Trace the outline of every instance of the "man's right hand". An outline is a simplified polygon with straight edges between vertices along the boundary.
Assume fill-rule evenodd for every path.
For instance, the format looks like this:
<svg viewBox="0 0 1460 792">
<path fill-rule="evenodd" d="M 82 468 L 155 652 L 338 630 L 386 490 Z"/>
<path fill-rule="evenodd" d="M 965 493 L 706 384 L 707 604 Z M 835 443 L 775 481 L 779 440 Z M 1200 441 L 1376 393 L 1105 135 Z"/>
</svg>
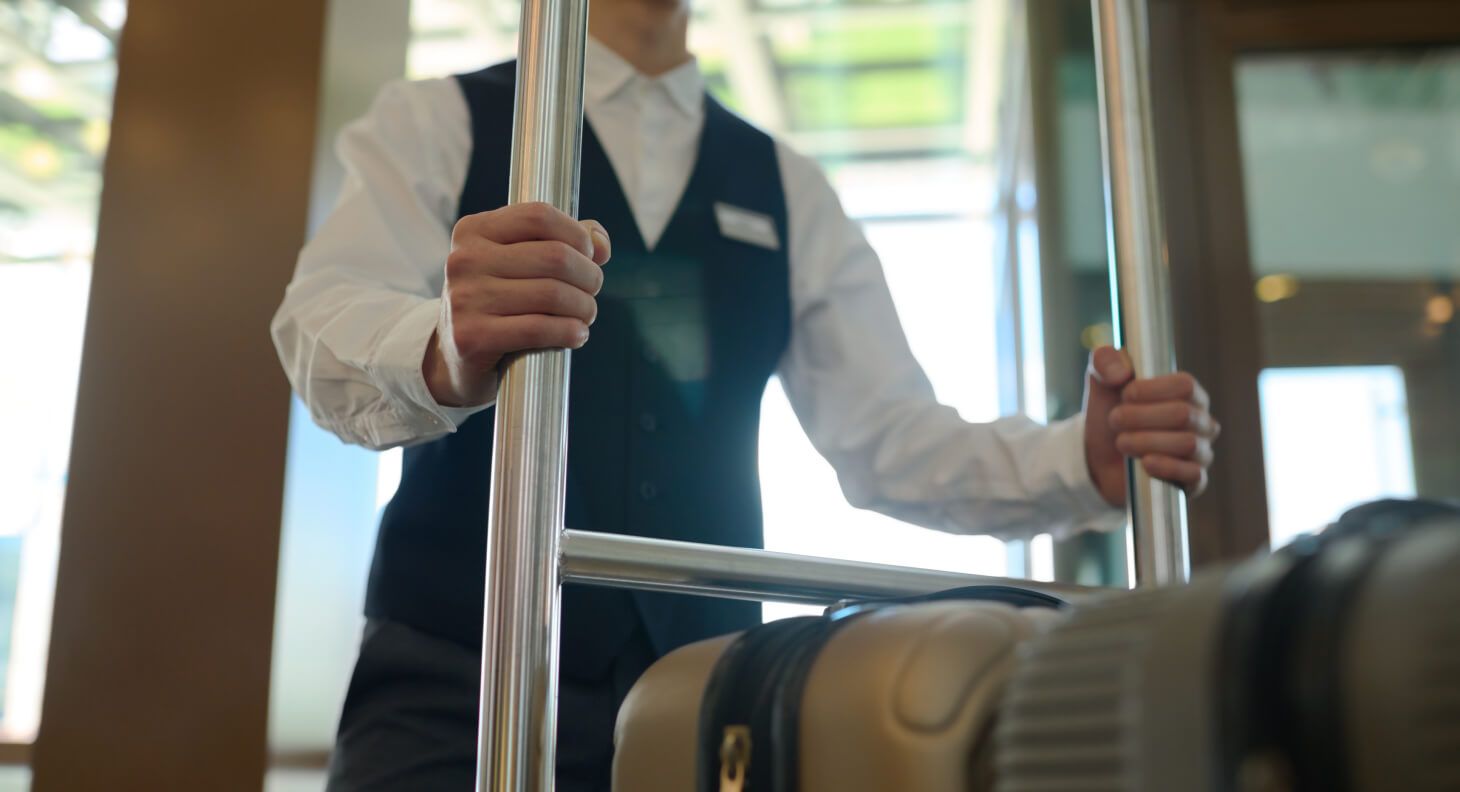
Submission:
<svg viewBox="0 0 1460 792">
<path fill-rule="evenodd" d="M 484 404 L 494 397 L 498 366 L 507 354 L 533 349 L 579 348 L 586 342 L 597 311 L 595 298 L 603 284 L 602 266 L 610 258 L 610 239 L 597 221 L 579 221 L 544 203 L 525 203 L 463 217 L 453 229 L 451 253 L 447 256 L 440 316 L 422 363 L 422 372 L 432 396 L 443 406 L 463 407 Z"/>
</svg>

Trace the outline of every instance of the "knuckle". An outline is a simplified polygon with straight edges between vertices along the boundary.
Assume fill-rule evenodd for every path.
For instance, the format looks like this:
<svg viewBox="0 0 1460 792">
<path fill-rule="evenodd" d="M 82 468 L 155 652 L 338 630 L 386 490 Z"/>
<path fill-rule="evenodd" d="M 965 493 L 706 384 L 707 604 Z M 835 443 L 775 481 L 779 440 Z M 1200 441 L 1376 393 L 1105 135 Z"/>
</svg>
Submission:
<svg viewBox="0 0 1460 792">
<path fill-rule="evenodd" d="M 548 247 L 544 262 L 549 276 L 559 280 L 565 280 L 571 273 L 575 251 L 565 243 L 555 242 Z"/>
<path fill-rule="evenodd" d="M 469 311 L 469 304 L 466 298 L 460 292 L 452 291 L 446 298 L 448 311 L 454 316 L 458 316 Z"/>
<path fill-rule="evenodd" d="M 550 222 L 554 211 L 551 206 L 543 202 L 530 202 L 520 205 L 520 211 L 521 219 L 529 224 L 535 230 L 539 232 L 546 228 Z"/>
<path fill-rule="evenodd" d="M 559 282 L 554 281 L 543 287 L 543 303 L 547 313 L 554 315 L 565 315 L 571 310 L 571 301 L 567 289 Z"/>
<path fill-rule="evenodd" d="M 449 280 L 457 280 L 466 275 L 473 263 L 471 254 L 461 247 L 456 247 L 448 254 L 445 264 L 445 274 Z"/>
<path fill-rule="evenodd" d="M 479 335 L 464 325 L 459 324 L 452 328 L 452 344 L 463 357 L 470 358 L 479 351 Z"/>
<path fill-rule="evenodd" d="M 498 289 L 487 289 L 482 292 L 480 299 L 480 311 L 485 315 L 511 315 L 513 312 L 507 302 L 506 295 Z"/>
<path fill-rule="evenodd" d="M 470 235 L 474 215 L 469 215 L 459 219 L 453 226 L 451 236 L 451 241 L 455 244 L 459 243 Z"/>
<path fill-rule="evenodd" d="M 1176 375 L 1176 381 L 1178 385 L 1178 392 L 1184 398 L 1191 398 L 1195 396 L 1197 388 L 1197 383 L 1195 377 L 1187 372 L 1181 372 Z"/>
</svg>

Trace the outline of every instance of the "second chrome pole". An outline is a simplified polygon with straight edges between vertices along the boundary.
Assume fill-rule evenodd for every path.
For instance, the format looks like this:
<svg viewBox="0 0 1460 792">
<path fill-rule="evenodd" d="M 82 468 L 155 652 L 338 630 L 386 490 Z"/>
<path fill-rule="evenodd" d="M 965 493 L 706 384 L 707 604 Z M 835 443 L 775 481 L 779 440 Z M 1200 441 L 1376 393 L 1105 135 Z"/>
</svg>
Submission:
<svg viewBox="0 0 1460 792">
<path fill-rule="evenodd" d="M 1149 32 L 1147 0 L 1093 0 L 1094 6 L 1108 220 L 1117 340 L 1132 358 L 1138 375 L 1148 377 L 1176 372 L 1167 251 L 1156 174 L 1156 155 L 1149 81 Z M 1134 580 L 1142 586 L 1184 582 L 1189 576 L 1185 505 L 1182 494 L 1173 486 L 1154 480 L 1137 464 L 1130 465 L 1128 500 L 1131 508 Z"/>
<path fill-rule="evenodd" d="M 565 496 L 569 353 L 563 349 L 518 355 L 504 367 L 498 391 L 487 546 L 477 784 L 478 792 L 551 792 L 554 781 L 560 579 L 558 564 Z M 588 0 L 525 0 L 522 8 L 509 191 L 509 203 L 544 202 L 576 217 L 583 110 L 583 77 Z"/>
</svg>

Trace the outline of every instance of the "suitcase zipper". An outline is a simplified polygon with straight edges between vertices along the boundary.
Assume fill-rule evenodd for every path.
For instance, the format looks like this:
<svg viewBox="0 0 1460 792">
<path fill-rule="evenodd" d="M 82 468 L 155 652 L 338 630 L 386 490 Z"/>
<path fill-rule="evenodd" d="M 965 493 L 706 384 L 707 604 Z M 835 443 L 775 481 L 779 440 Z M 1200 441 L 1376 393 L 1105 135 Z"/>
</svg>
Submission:
<svg viewBox="0 0 1460 792">
<path fill-rule="evenodd" d="M 717 662 L 702 696 L 697 792 L 744 792 L 747 788 L 761 792 L 796 792 L 796 788 L 775 781 L 775 765 L 783 761 L 793 764 L 791 757 L 780 757 L 781 752 L 794 755 L 794 746 L 776 746 L 773 723 L 783 666 L 802 653 L 797 651 L 809 638 L 825 630 L 826 622 L 819 617 L 795 617 L 766 624 L 747 632 L 734 641 Z M 756 748 L 752 765 L 752 743 L 760 742 Z"/>
<path fill-rule="evenodd" d="M 725 727 L 720 753 L 721 772 L 720 777 L 720 792 L 740 792 L 744 791 L 751 750 L 751 735 L 749 726 L 737 725 L 730 725 Z"/>
</svg>

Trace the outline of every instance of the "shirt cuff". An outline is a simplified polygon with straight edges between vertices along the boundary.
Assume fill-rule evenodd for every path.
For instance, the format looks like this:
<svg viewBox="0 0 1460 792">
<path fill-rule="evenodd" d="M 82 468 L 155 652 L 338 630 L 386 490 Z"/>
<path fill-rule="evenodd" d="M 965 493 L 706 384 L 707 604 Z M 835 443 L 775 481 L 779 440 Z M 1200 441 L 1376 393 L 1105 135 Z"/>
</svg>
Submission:
<svg viewBox="0 0 1460 792">
<path fill-rule="evenodd" d="M 436 329 L 440 308 L 440 299 L 423 299 L 420 303 L 410 308 L 388 333 L 377 348 L 373 370 L 383 392 L 399 414 L 404 424 L 416 430 L 412 433 L 422 437 L 453 432 L 468 418 L 488 408 L 493 402 L 471 407 L 450 407 L 437 404 L 424 379 L 422 364 L 427 345 Z"/>
<path fill-rule="evenodd" d="M 1050 425 L 1049 430 L 1056 434 L 1055 443 L 1066 450 L 1058 455 L 1060 461 L 1056 471 L 1065 492 L 1073 524 L 1080 530 L 1114 531 L 1126 524 L 1126 511 L 1110 505 L 1096 487 L 1091 477 L 1085 451 L 1085 416 L 1083 412 L 1076 416 Z"/>
</svg>

